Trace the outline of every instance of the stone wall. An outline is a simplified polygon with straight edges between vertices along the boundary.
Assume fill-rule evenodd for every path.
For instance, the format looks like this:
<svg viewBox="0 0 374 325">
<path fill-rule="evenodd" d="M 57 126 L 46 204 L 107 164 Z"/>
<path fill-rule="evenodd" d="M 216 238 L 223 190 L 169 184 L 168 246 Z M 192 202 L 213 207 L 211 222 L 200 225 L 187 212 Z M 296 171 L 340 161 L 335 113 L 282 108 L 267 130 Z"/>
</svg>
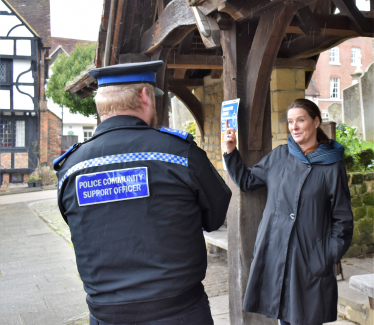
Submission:
<svg viewBox="0 0 374 325">
<path fill-rule="evenodd" d="M 288 132 L 287 111 L 290 104 L 296 99 L 305 97 L 305 71 L 302 69 L 295 69 L 283 68 L 281 69 L 274 69 L 271 76 L 270 90 L 271 94 L 271 113 L 272 135 L 273 138 L 272 143 L 273 149 L 279 145 L 286 144 L 289 131 Z"/>
<path fill-rule="evenodd" d="M 367 69 L 365 73 L 360 77 L 358 83 L 355 84 L 343 90 L 343 122 L 352 127 L 357 127 L 357 134 L 365 140 L 374 141 L 374 104 L 373 100 L 374 92 L 374 62 Z"/>
<path fill-rule="evenodd" d="M 351 192 L 351 203 L 354 216 L 354 232 L 351 246 L 346 255 L 348 257 L 358 256 L 364 254 L 374 253 L 374 173 L 367 173 L 363 174 L 359 173 L 353 173 L 348 175 L 350 194 Z"/>
<path fill-rule="evenodd" d="M 204 78 L 204 86 L 197 89 L 195 89 L 195 96 L 202 102 L 204 110 L 204 140 L 203 142 L 198 128 L 196 128 L 196 141 L 199 146 L 206 151 L 208 157 L 214 166 L 223 178 L 225 177 L 221 153 L 221 132 L 220 128 L 221 106 L 223 99 L 223 82 L 222 77 L 219 79 L 213 79 L 209 76 Z"/>
</svg>

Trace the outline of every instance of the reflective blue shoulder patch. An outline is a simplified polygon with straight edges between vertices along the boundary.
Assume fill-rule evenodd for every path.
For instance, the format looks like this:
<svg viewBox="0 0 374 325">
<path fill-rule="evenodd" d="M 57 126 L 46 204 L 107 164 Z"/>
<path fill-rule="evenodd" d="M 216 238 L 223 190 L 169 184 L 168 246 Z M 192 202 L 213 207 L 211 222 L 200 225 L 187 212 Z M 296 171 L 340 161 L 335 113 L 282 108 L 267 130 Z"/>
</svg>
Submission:
<svg viewBox="0 0 374 325">
<path fill-rule="evenodd" d="M 74 151 L 82 144 L 80 143 L 76 143 L 68 149 L 65 153 L 58 158 L 53 161 L 53 165 L 55 170 L 57 169 L 55 168 L 61 167 L 62 164 L 61 163 Z"/>
<path fill-rule="evenodd" d="M 189 134 L 188 132 L 174 129 L 166 127 L 162 127 L 160 130 L 160 132 L 167 133 L 177 136 L 185 140 L 186 140 Z"/>
</svg>

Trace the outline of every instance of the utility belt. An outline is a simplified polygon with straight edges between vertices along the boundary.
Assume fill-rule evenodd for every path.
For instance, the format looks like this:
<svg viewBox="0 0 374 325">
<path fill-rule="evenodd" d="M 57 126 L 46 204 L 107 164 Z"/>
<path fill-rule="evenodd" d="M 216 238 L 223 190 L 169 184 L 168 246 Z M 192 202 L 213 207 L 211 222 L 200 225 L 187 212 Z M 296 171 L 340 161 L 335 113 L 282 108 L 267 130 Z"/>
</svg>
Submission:
<svg viewBox="0 0 374 325">
<path fill-rule="evenodd" d="M 197 285 L 179 295 L 167 298 L 142 302 L 135 302 L 123 304 L 109 305 L 111 304 L 100 305 L 94 303 L 87 298 L 86 300 L 90 311 L 93 316 L 101 321 L 116 324 L 142 322 L 160 319 L 177 314 L 190 307 L 199 301 L 204 294 L 204 287 L 202 283 L 198 283 Z"/>
</svg>

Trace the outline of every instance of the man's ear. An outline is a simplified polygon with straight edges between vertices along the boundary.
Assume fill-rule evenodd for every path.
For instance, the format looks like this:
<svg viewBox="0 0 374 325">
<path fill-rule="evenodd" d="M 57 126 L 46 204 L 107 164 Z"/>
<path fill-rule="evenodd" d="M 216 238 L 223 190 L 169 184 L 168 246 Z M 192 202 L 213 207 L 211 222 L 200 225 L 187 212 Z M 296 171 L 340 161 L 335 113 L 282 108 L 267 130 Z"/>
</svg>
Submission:
<svg viewBox="0 0 374 325">
<path fill-rule="evenodd" d="M 141 98 L 140 98 L 143 105 L 150 105 L 150 100 L 147 87 L 143 87 L 141 91 Z"/>
</svg>

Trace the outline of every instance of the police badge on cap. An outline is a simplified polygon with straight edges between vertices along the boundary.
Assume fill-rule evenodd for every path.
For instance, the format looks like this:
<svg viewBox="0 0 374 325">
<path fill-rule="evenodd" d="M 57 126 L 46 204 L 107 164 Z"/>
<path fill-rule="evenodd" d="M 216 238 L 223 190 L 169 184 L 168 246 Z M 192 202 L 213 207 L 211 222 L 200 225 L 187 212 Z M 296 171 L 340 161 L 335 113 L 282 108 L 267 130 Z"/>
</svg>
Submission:
<svg viewBox="0 0 374 325">
<path fill-rule="evenodd" d="M 156 61 L 135 63 L 119 64 L 101 68 L 93 69 L 88 72 L 91 77 L 97 80 L 99 87 L 103 87 L 113 85 L 127 84 L 146 83 L 152 84 L 155 88 L 155 92 L 156 96 L 160 96 L 164 94 L 164 93 L 161 89 L 157 87 L 156 82 L 156 72 L 163 66 L 164 62 L 160 60 Z"/>
</svg>

